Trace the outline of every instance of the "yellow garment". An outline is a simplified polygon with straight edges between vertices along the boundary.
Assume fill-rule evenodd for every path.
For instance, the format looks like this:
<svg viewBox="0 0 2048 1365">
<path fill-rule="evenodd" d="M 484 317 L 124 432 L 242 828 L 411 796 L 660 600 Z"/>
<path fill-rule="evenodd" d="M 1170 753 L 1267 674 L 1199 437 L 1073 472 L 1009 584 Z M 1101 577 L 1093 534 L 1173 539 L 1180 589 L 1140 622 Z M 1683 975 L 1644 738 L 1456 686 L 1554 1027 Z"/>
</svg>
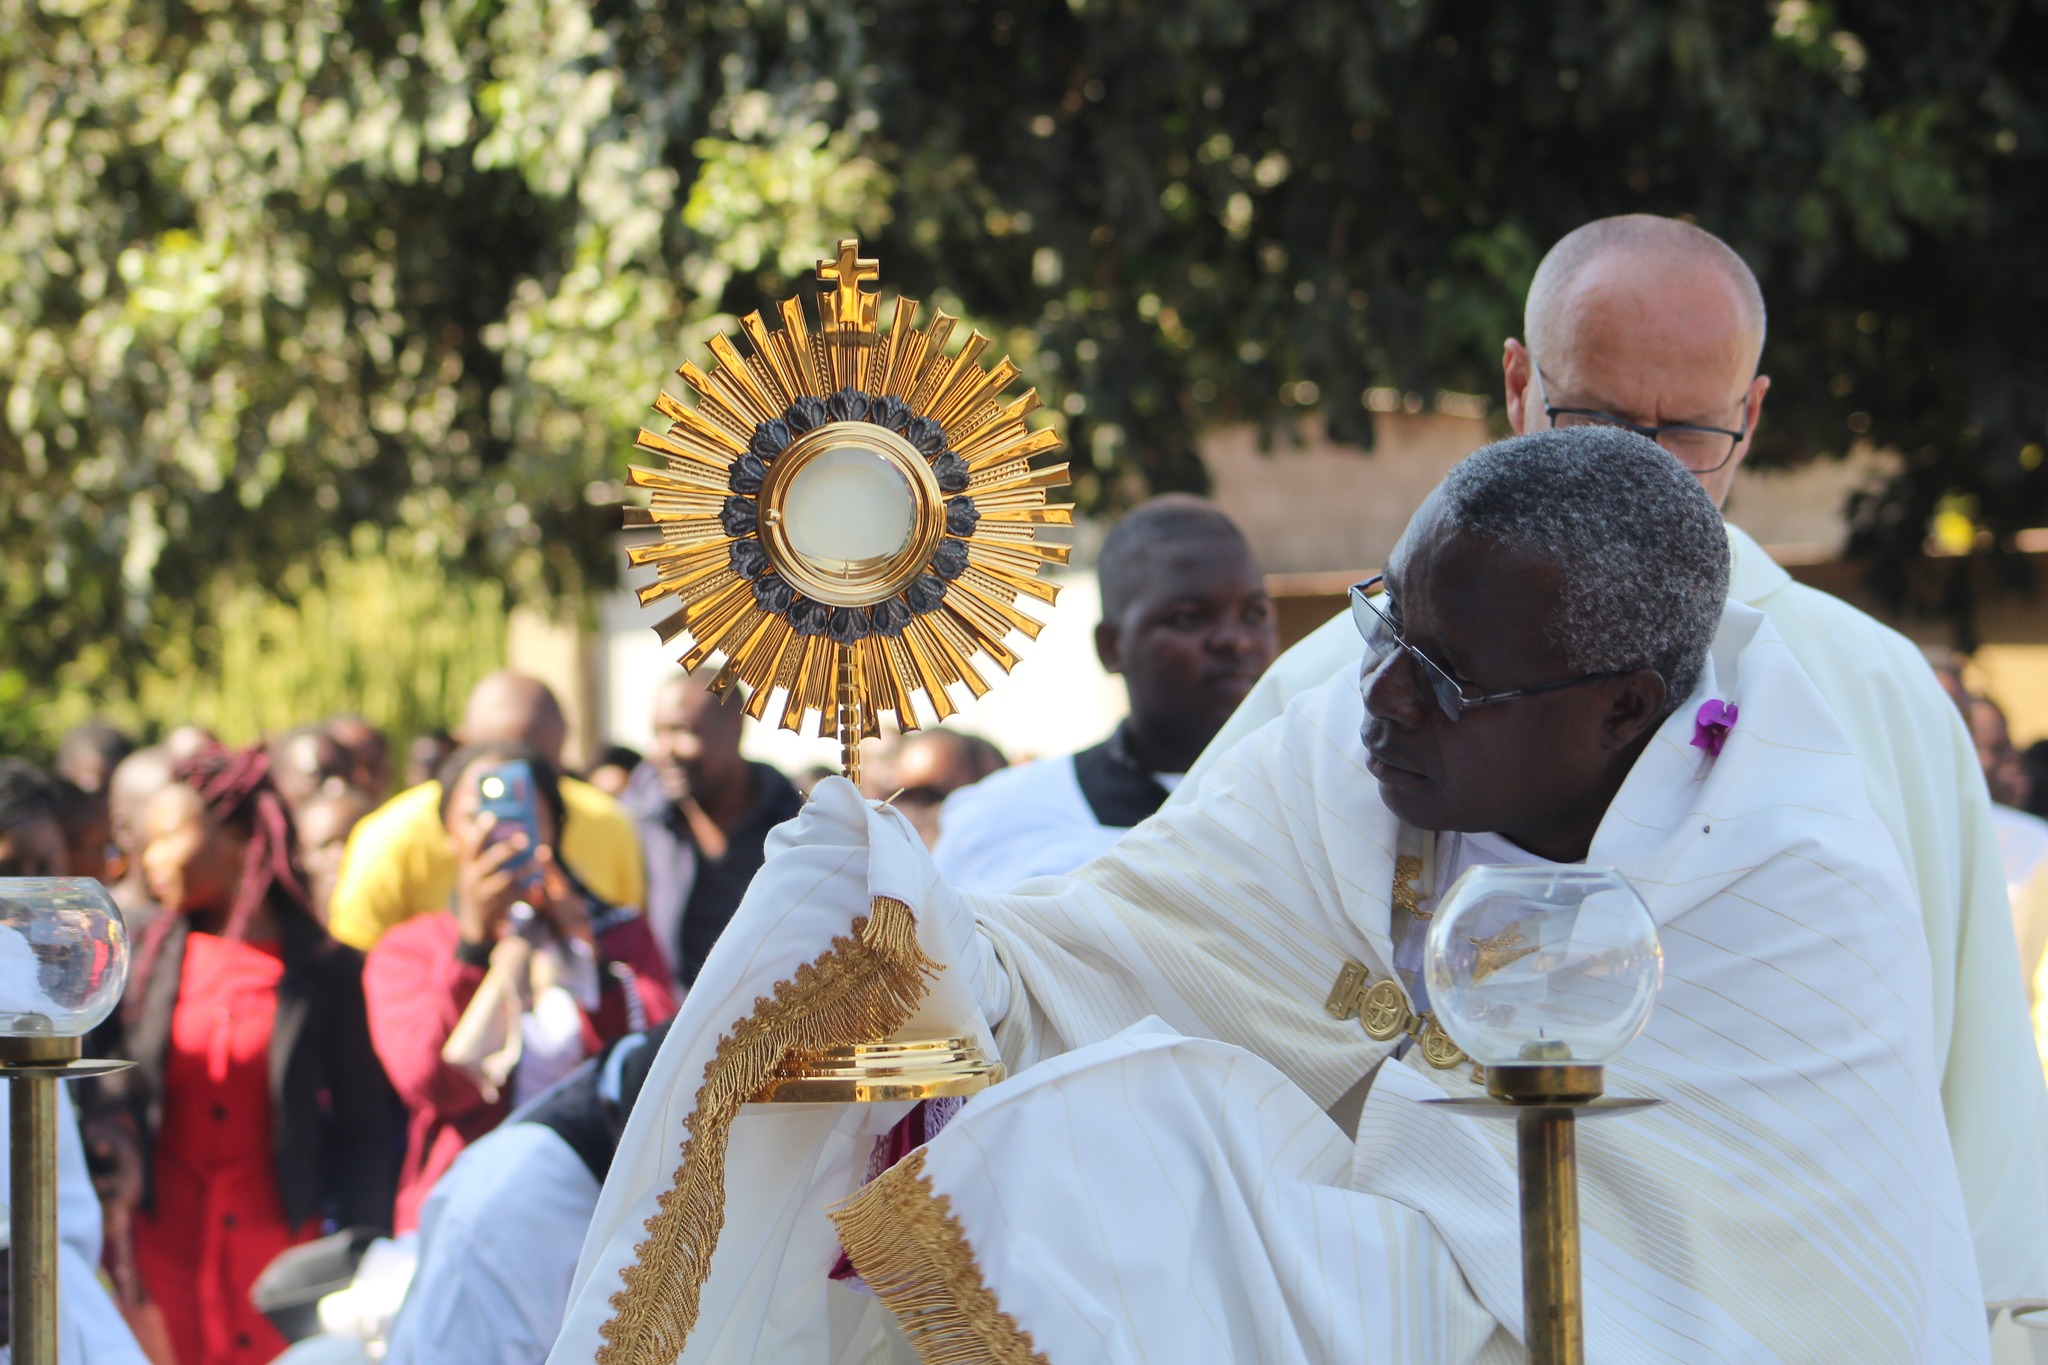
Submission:
<svg viewBox="0 0 2048 1365">
<path fill-rule="evenodd" d="M 434 780 L 400 793 L 357 824 L 347 842 L 329 913 L 329 932 L 337 939 L 367 953 L 385 932 L 418 914 L 445 908 L 455 885 L 456 866 L 439 813 L 440 785 Z M 560 789 L 567 815 L 560 848 L 566 863 L 595 895 L 614 905 L 642 906 L 645 898 L 645 873 L 639 840 L 629 815 L 613 797 L 574 778 L 563 777 Z"/>
</svg>

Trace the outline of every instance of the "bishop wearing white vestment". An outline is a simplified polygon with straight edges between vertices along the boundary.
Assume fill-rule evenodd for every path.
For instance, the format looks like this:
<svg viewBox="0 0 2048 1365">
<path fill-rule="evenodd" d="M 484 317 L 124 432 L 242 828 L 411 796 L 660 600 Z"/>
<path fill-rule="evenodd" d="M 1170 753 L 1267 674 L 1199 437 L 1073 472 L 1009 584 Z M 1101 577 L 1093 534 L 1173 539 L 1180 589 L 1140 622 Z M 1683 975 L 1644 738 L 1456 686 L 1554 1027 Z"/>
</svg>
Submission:
<svg viewBox="0 0 2048 1365">
<path fill-rule="evenodd" d="M 1507 1362 L 1523 1359 L 1513 1127 L 1461 1118 L 1417 1101 L 1479 1093 L 1466 1066 L 1372 1038 L 1323 1006 L 1346 963 L 1428 1005 L 1403 967 L 1452 834 L 1500 835 L 1524 857 L 1614 865 L 1640 890 L 1663 935 L 1665 987 L 1645 1033 L 1608 1070 L 1608 1091 L 1665 1103 L 1581 1134 L 1587 1358 L 1592 1361 L 1972 1361 L 1986 1356 L 1982 1296 L 1938 1099 L 1927 956 L 1912 892 L 1839 722 L 1765 617 L 1725 601 L 1727 561 L 1713 504 L 1676 462 L 1639 438 L 1612 431 L 1543 433 L 1491 446 L 1462 463 L 1419 515 L 1390 569 L 1364 676 L 1316 688 L 1218 764 L 1196 801 L 1164 812 L 1081 872 L 987 898 L 942 883 L 908 822 L 832 780 L 771 844 L 770 857 L 657 1059 L 599 1202 L 553 1362 L 665 1365 L 670 1361 Z M 745 1106 L 787 1050 L 986 1021 L 1014 1078 L 975 1098 L 931 1142 L 890 1165 L 876 1147 L 904 1106 Z M 1369 1077 L 1354 1136 L 1325 1112 Z"/>
</svg>

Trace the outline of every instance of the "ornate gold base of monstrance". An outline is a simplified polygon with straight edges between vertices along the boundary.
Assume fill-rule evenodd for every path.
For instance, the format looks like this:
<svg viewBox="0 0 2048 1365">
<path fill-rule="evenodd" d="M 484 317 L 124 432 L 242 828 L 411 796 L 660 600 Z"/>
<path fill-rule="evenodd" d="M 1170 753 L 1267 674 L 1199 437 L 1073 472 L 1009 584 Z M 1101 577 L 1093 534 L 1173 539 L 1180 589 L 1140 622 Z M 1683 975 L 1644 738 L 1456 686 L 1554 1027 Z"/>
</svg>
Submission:
<svg viewBox="0 0 2048 1365">
<path fill-rule="evenodd" d="M 756 311 L 740 321 L 750 355 L 722 335 L 709 343 L 718 365 L 708 374 L 689 362 L 677 369 L 697 400 L 688 406 L 664 391 L 653 406 L 670 424 L 664 433 L 641 431 L 636 448 L 665 457 L 665 469 L 632 468 L 631 483 L 652 490 L 649 508 L 627 510 L 627 525 L 660 528 L 662 541 L 629 551 L 630 563 L 654 566 L 658 581 L 638 592 L 643 605 L 674 596 L 681 605 L 655 628 L 665 644 L 687 635 L 684 668 L 722 659 L 711 690 L 748 689 L 747 714 L 761 721 L 779 699 L 781 728 L 838 735 L 844 775 L 858 782 L 860 740 L 877 735 L 882 711 L 903 731 L 918 729 L 920 700 L 941 722 L 958 710 L 949 690 L 962 684 L 977 698 L 991 686 L 982 668 L 1006 672 L 1018 658 L 1006 642 L 1013 631 L 1035 640 L 1044 623 L 1016 609 L 1024 594 L 1051 604 L 1057 591 L 1036 576 L 1045 563 L 1066 563 L 1069 547 L 1040 541 L 1041 527 L 1071 524 L 1071 506 L 1047 504 L 1047 490 L 1067 484 L 1067 465 L 1034 468 L 1032 458 L 1059 449 L 1058 435 L 1026 425 L 1040 404 L 1035 392 L 1004 398 L 1020 371 L 1008 358 L 985 370 L 979 360 L 991 339 L 975 331 L 955 354 L 945 350 L 956 320 L 941 311 L 918 330 L 918 302 L 899 298 L 887 333 L 877 327 L 879 296 L 862 288 L 880 269 L 844 238 L 834 259 L 819 261 L 819 329 L 813 334 L 799 299 L 782 300 L 776 330 Z M 757 1100 L 800 1103 L 921 1099 L 970 1094 L 1001 1079 L 1004 1069 L 971 1038 L 890 1038 L 786 1060 Z"/>
<path fill-rule="evenodd" d="M 755 1102 L 788 1103 L 869 1103 L 968 1096 L 995 1084 L 1007 1075 L 1003 1064 L 987 1057 L 975 1039 L 958 1037 L 851 1045 L 785 1063 L 771 1082 L 753 1097 Z"/>
</svg>

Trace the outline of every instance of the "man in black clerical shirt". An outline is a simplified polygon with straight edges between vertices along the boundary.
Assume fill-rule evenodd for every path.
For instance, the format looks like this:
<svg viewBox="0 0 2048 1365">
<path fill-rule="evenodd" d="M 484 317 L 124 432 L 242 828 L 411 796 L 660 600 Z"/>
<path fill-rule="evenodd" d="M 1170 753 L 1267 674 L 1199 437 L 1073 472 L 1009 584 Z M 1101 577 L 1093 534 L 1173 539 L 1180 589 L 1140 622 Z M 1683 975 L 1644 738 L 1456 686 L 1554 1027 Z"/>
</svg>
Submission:
<svg viewBox="0 0 2048 1365">
<path fill-rule="evenodd" d="M 1103 617 L 1096 629 L 1097 654 L 1106 669 L 1124 678 L 1130 713 L 1105 742 L 1070 756 L 1004 770 L 955 794 L 944 806 L 934 858 L 947 880 L 973 891 L 1004 891 L 1029 876 L 1066 873 L 1105 851 L 1127 830 L 1154 812 L 1277 654 L 1275 613 L 1241 531 L 1212 503 L 1187 495 L 1165 495 L 1142 504 L 1119 521 L 1106 538 L 1097 567 Z"/>
<path fill-rule="evenodd" d="M 739 752 L 744 700 L 735 688 L 721 703 L 695 678 L 679 675 L 661 685 L 654 700 L 653 739 L 647 758 L 633 773 L 621 799 L 635 819 L 647 861 L 647 916 L 682 985 L 689 986 L 762 862 L 765 837 L 772 828 L 797 813 L 803 799 L 790 782 L 774 768 L 744 759 Z"/>
</svg>

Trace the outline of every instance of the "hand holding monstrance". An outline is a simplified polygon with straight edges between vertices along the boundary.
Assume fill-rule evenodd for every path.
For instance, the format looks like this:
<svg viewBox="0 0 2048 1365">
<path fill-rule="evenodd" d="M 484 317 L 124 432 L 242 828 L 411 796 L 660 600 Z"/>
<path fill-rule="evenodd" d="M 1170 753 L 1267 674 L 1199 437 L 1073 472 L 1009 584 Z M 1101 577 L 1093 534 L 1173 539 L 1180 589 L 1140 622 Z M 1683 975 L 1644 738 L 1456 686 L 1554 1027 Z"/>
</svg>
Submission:
<svg viewBox="0 0 2048 1365">
<path fill-rule="evenodd" d="M 1047 504 L 1047 490 L 1067 483 L 1065 463 L 1034 469 L 1032 458 L 1059 449 L 1057 434 L 1026 425 L 1040 404 L 1035 392 L 1004 398 L 1020 369 L 1008 359 L 981 367 L 989 338 L 975 331 L 954 355 L 945 350 L 956 320 L 941 311 L 918 330 L 918 302 L 898 298 L 887 333 L 877 327 L 879 296 L 862 288 L 880 269 L 846 238 L 835 259 L 820 261 L 819 330 L 812 332 L 799 299 L 782 300 L 775 331 L 757 311 L 740 321 L 751 355 L 722 335 L 709 344 L 718 365 L 708 374 L 687 361 L 677 370 L 698 398 L 691 407 L 662 392 L 654 407 L 671 422 L 665 434 L 642 430 L 636 448 L 666 457 L 666 469 L 632 468 L 631 481 L 653 492 L 648 509 L 628 509 L 628 525 L 659 527 L 662 541 L 628 552 L 632 564 L 653 566 L 659 578 L 638 593 L 643 605 L 674 596 L 681 606 L 656 627 L 665 644 L 687 635 L 684 668 L 722 658 L 712 691 L 747 685 L 747 713 L 760 721 L 779 697 L 781 726 L 801 732 L 816 712 L 818 734 L 838 734 L 846 776 L 858 780 L 859 743 L 888 711 L 902 730 L 919 729 L 918 698 L 942 721 L 958 709 L 948 689 L 963 682 L 977 698 L 991 686 L 983 667 L 1007 671 L 1017 659 L 1005 641 L 1013 630 L 1035 639 L 1043 623 L 1016 608 L 1025 593 L 1050 604 L 1057 590 L 1036 577 L 1045 562 L 1065 563 L 1069 547 L 1039 541 L 1040 527 L 1071 524 L 1071 507 Z M 977 1090 L 1002 1072 L 970 1039 L 942 1038 L 867 1044 L 785 1066 L 762 1097 L 786 1100 L 919 1098 Z"/>
</svg>

